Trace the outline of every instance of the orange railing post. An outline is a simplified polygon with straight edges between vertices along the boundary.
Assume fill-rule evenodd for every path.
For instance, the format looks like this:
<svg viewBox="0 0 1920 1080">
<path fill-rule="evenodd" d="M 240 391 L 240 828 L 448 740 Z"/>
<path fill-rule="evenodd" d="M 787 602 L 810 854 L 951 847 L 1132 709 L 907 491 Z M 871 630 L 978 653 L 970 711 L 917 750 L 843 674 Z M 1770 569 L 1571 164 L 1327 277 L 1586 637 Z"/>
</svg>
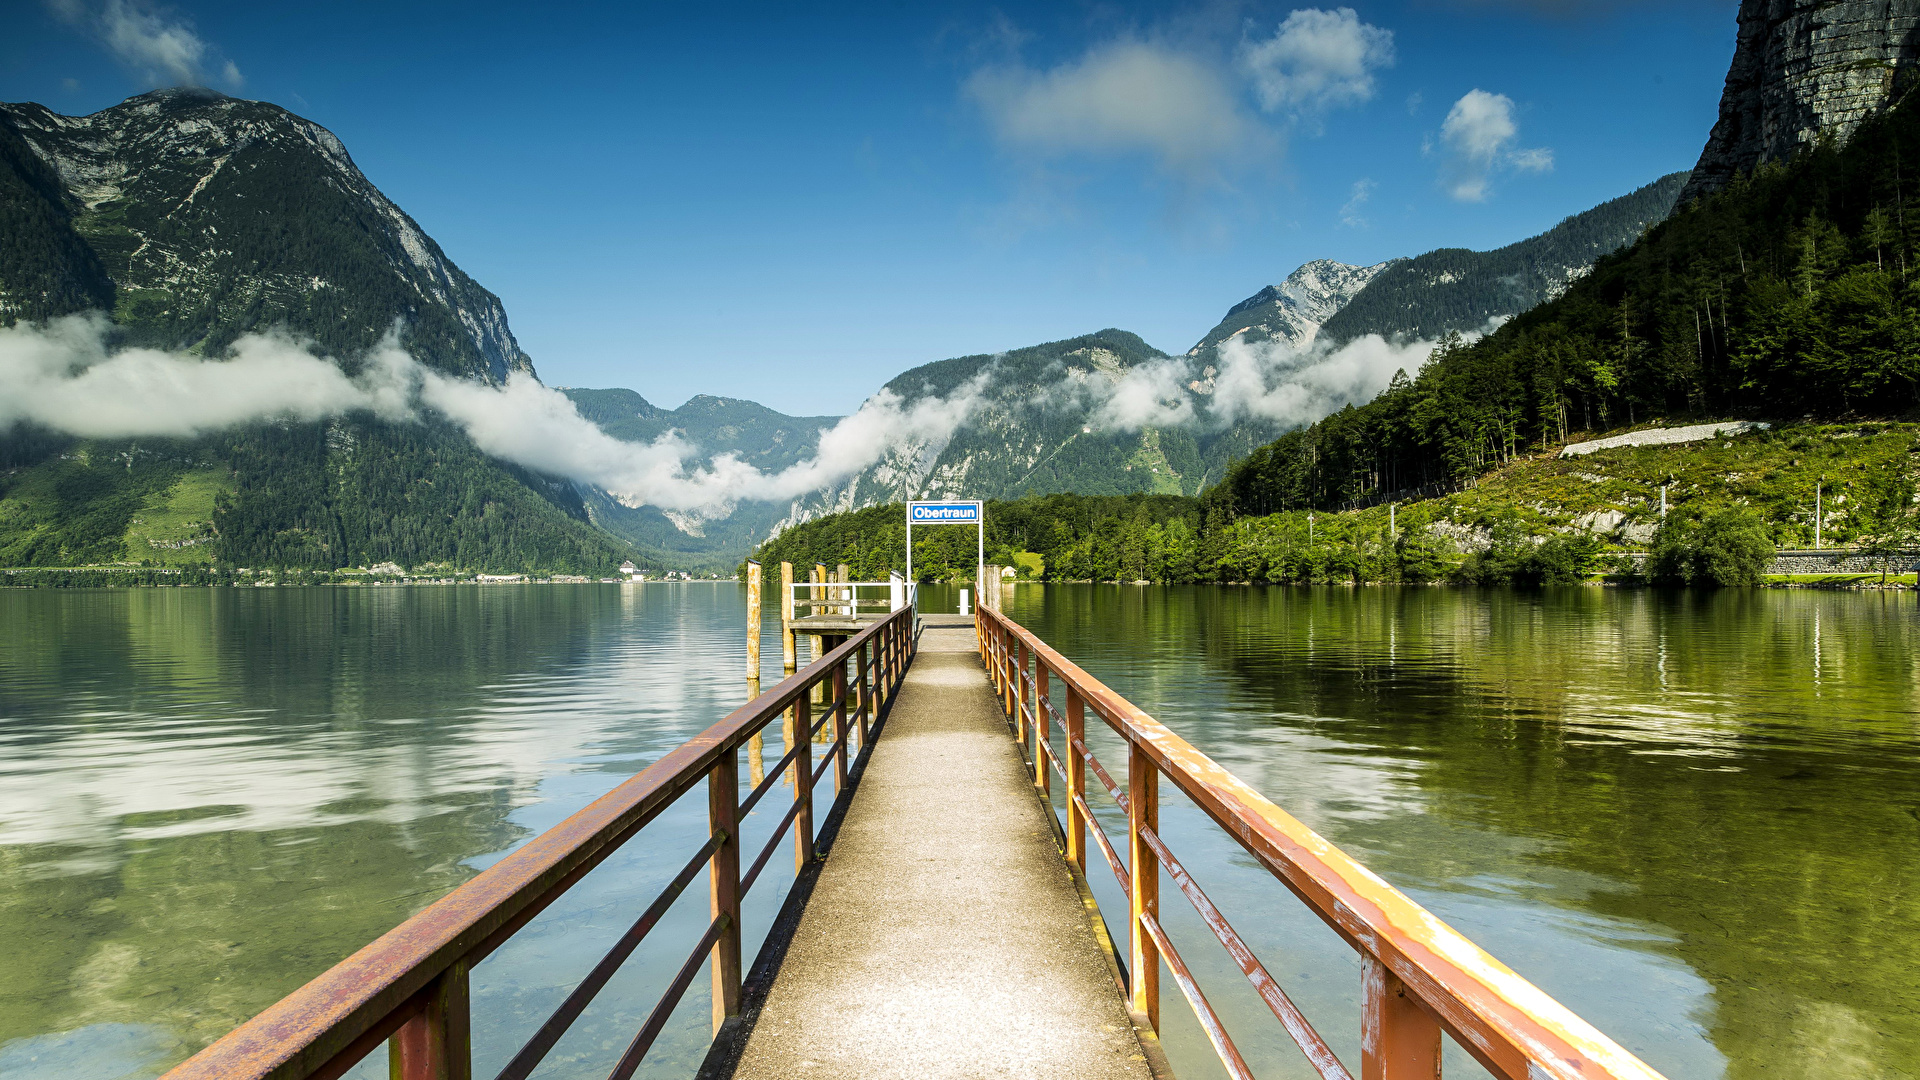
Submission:
<svg viewBox="0 0 1920 1080">
<path fill-rule="evenodd" d="M 1160 1025 L 1159 991 L 1160 949 L 1147 930 L 1147 921 L 1159 922 L 1158 890 L 1160 873 L 1158 858 L 1142 836 L 1143 828 L 1158 833 L 1157 768 L 1139 745 L 1129 742 L 1128 801 L 1130 914 L 1129 919 L 1131 1006 L 1135 1012 L 1145 1015 L 1156 1032 Z"/>
<path fill-rule="evenodd" d="M 870 741 L 873 718 L 873 697 L 869 684 L 870 673 L 869 662 L 869 644 L 863 641 L 857 655 L 856 678 L 858 693 L 857 715 L 860 737 L 860 745 L 864 749 Z"/>
<path fill-rule="evenodd" d="M 850 741 L 848 727 L 848 685 L 845 662 L 835 664 L 831 679 L 833 703 L 833 721 L 832 726 L 837 747 L 834 770 L 835 788 L 836 795 L 845 788 L 847 782 Z"/>
<path fill-rule="evenodd" d="M 1015 641 L 1014 646 L 1014 661 L 1011 673 L 1013 712 L 1016 735 L 1024 751 L 1027 745 L 1028 729 L 1027 704 L 1028 690 L 1028 650 L 1024 641 Z"/>
<path fill-rule="evenodd" d="M 1043 795 L 1051 793 L 1051 771 L 1045 754 L 1050 749 L 1051 723 L 1048 713 L 1048 673 L 1043 661 L 1035 656 L 1033 667 L 1034 673 L 1034 702 L 1033 707 L 1035 783 Z"/>
<path fill-rule="evenodd" d="M 738 828 L 739 781 L 737 752 L 720 758 L 708 776 L 710 835 L 717 845 L 709 861 L 710 919 L 727 921 L 711 949 L 712 1027 L 716 1034 L 725 1020 L 739 1014 L 742 977 L 742 940 L 740 922 L 741 891 Z"/>
<path fill-rule="evenodd" d="M 795 823 L 795 859 L 796 873 L 804 872 L 814 857 L 814 842 L 812 805 L 813 801 L 812 731 L 813 727 L 810 693 L 795 699 L 794 706 L 797 717 L 795 755 L 795 796 L 798 807 Z"/>
<path fill-rule="evenodd" d="M 470 994 L 467 962 L 463 959 L 456 962 L 421 991 L 425 1008 L 402 1025 L 389 1040 L 389 1071 L 391 1080 L 471 1080 Z"/>
<path fill-rule="evenodd" d="M 1399 979 L 1373 956 L 1365 956 L 1363 980 L 1364 995 L 1361 1080 L 1438 1080 L 1441 1074 L 1441 1028 L 1437 1020 L 1422 1007 Z"/>
<path fill-rule="evenodd" d="M 1085 798 L 1085 761 L 1076 746 L 1084 744 L 1084 703 L 1080 694 L 1068 683 L 1067 690 L 1065 725 L 1068 820 L 1066 831 L 1068 858 L 1084 872 L 1086 865 L 1086 835 L 1087 821 L 1080 807 Z"/>
</svg>

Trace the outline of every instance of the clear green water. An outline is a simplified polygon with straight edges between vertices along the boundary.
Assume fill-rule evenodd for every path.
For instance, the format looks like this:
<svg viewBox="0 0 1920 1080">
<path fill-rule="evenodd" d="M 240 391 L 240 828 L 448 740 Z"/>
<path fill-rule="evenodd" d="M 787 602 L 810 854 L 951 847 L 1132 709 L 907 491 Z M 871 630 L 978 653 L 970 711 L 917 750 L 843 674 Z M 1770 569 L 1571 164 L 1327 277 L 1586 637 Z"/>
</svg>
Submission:
<svg viewBox="0 0 1920 1080">
<path fill-rule="evenodd" d="M 0 591 L 0 992 L 0 1075 L 10 1079 L 151 1077 L 314 976 L 714 721 L 745 699 L 743 594 L 733 583 L 688 585 Z M 494 1072 L 705 837 L 704 793 L 675 807 L 476 972 L 476 1057 L 486 1076 Z M 706 922 L 705 885 L 695 885 L 551 1058 L 556 1075 L 604 1075 Z M 700 979 L 649 1064 L 650 1075 L 688 1076 L 706 1041 L 705 978 Z M 747 930 L 757 940 L 791 879 L 791 859 L 777 854 L 749 902 Z M 745 829 L 755 850 L 769 827 L 764 819 Z M 379 1053 L 358 1074 L 385 1075 Z"/>
<path fill-rule="evenodd" d="M 1701 596 L 1590 589 L 1521 593 L 1450 590 L 1019 586 L 1007 611 L 1673 1078 L 1920 1076 L 1920 1030 L 1910 976 L 1920 941 L 1920 775 L 1914 770 L 1920 674 L 1912 597 L 1774 591 Z M 0 1077 L 153 1077 L 710 723 L 743 697 L 741 592 L 733 585 L 0 592 Z M 705 827 L 703 798 L 679 806 L 476 973 L 477 1073 L 489 1076 L 670 874 Z M 1214 828 L 1169 797 L 1168 839 L 1344 1057 L 1356 1065 L 1358 970 L 1351 953 Z M 551 1076 L 603 1075 L 706 919 L 698 885 L 552 1058 Z M 1305 1076 L 1300 1060 L 1170 885 L 1162 888 L 1174 932 L 1262 1077 Z M 689 1076 L 706 1038 L 702 977 L 647 1070 L 653 1076 Z M 1209 1075 L 1211 1056 L 1168 982 L 1167 1039 L 1183 1079 Z M 782 854 L 748 904 L 750 939 L 765 927 L 791 867 Z M 1118 892 L 1096 866 L 1091 881 L 1110 913 Z"/>
<path fill-rule="evenodd" d="M 1912 596 L 1778 590 L 1699 595 L 1584 588 L 1530 592 L 1373 588 L 1017 587 L 1005 610 L 1670 1077 L 1902 1077 L 1920 1075 L 1920 999 L 1912 979 L 1920 952 L 1920 634 Z M 1170 843 L 1350 1064 L 1357 1064 L 1357 969 L 1350 952 L 1191 808 L 1168 810 Z M 1179 893 L 1163 885 L 1163 908 L 1182 917 L 1176 934 L 1262 1077 L 1308 1074 Z M 1209 1052 L 1169 983 L 1167 1036 L 1183 1077 L 1207 1075 Z M 1109 873 L 1089 872 L 1106 911 L 1124 910 Z"/>
</svg>

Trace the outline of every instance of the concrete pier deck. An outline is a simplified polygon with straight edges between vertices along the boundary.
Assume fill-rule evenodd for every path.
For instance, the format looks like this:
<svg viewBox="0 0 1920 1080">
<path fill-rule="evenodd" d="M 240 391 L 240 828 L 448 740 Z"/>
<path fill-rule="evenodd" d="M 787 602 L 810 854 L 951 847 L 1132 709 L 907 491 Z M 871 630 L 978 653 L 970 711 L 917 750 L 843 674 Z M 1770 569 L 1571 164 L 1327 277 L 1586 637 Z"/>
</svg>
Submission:
<svg viewBox="0 0 1920 1080">
<path fill-rule="evenodd" d="M 743 1080 L 804 1077 L 921 1080 L 1000 1077 L 1148 1080 L 1152 1075 L 1087 908 L 1055 841 L 981 667 L 971 626 L 930 626 L 868 763 L 780 969 L 733 1072 Z"/>
</svg>

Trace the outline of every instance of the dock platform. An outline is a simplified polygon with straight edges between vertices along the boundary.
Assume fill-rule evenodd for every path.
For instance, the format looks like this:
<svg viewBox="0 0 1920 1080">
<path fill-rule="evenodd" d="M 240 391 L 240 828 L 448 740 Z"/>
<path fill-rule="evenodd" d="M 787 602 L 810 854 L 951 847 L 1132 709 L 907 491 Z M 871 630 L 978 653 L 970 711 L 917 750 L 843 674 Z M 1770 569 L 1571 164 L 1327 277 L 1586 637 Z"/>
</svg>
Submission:
<svg viewBox="0 0 1920 1080">
<path fill-rule="evenodd" d="M 1152 1076 L 1094 917 L 1068 867 L 982 668 L 970 617 L 931 617 L 881 738 L 877 740 L 797 930 L 733 1074 L 742 1080 L 802 1077 L 922 1080 L 988 1076 L 1146 1080 Z"/>
</svg>

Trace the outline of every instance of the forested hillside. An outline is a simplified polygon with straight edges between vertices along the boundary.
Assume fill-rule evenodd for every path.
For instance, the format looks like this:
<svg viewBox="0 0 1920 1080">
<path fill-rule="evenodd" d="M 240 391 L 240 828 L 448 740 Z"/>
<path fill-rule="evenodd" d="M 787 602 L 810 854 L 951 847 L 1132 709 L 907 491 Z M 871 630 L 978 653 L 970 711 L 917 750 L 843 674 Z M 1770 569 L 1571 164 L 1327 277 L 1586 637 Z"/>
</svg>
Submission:
<svg viewBox="0 0 1920 1080">
<path fill-rule="evenodd" d="M 200 439 L 74 440 L 21 432 L 0 443 L 0 566 L 29 567 L 116 563 L 339 569 L 391 561 L 410 568 L 433 565 L 449 569 L 611 573 L 631 549 L 593 526 L 571 485 L 491 460 L 442 424 L 393 424 L 360 417 L 326 423 L 258 425 Z"/>
<path fill-rule="evenodd" d="M 1370 334 L 1434 340 L 1449 332 L 1482 331 L 1491 317 L 1518 314 L 1560 294 L 1598 259 L 1634 242 L 1646 229 L 1668 217 L 1690 173 L 1680 171 L 1566 219 L 1545 233 L 1485 253 L 1457 248 L 1440 249 L 1384 266 L 1355 296 L 1327 319 L 1321 331 L 1329 341 L 1345 342 Z"/>
<path fill-rule="evenodd" d="M 331 133 L 276 106 L 183 88 L 152 92 L 83 118 L 62 116 L 35 104 L 0 104 L 0 326 L 99 309 L 111 313 L 113 344 L 154 346 L 217 359 L 245 332 L 284 329 L 321 346 L 349 367 L 397 326 L 409 355 L 441 371 L 495 384 L 530 367 L 497 299 L 459 270 L 415 223 L 371 184 Z M 452 425 L 432 421 L 391 423 L 363 415 L 316 423 L 260 423 L 197 439 L 85 440 L 19 427 L 0 431 L 0 565 L 36 567 L 111 562 L 340 568 L 386 561 L 472 570 L 611 571 L 633 549 L 594 526 L 572 485 L 489 458 Z"/>
<path fill-rule="evenodd" d="M 1398 379 L 1378 398 L 1280 438 L 1234 466 L 1220 490 L 1236 515 L 1336 505 L 1358 498 L 1470 477 L 1574 433 L 1687 415 L 1903 415 L 1920 402 L 1920 192 L 1906 173 L 1920 156 L 1920 111 L 1909 101 L 1864 124 L 1843 149 L 1824 143 L 1786 165 L 1770 165 L 1680 210 L 1626 250 L 1603 259 L 1561 297 L 1523 314 L 1477 344 L 1450 343 L 1413 379 Z"/>
</svg>

